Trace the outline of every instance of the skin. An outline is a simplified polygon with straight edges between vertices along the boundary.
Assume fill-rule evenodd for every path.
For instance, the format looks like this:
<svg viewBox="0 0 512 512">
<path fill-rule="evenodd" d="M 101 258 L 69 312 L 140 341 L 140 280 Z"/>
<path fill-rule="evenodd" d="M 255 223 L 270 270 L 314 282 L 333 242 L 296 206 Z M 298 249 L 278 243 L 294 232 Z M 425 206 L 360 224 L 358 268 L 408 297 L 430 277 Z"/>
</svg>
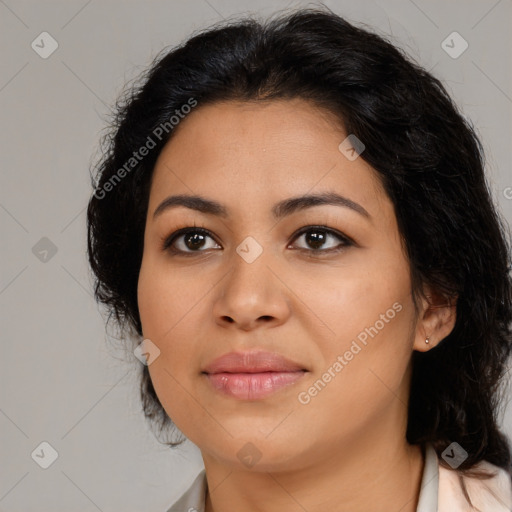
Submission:
<svg viewBox="0 0 512 512">
<path fill-rule="evenodd" d="M 377 173 L 361 157 L 351 161 L 337 148 L 347 135 L 330 114 L 301 99 L 266 102 L 225 102 L 199 106 L 182 121 L 158 158 L 152 180 L 138 288 L 138 301 L 144 335 L 160 349 L 160 355 L 147 367 L 159 399 L 173 422 L 201 450 L 209 488 L 205 512 L 256 511 L 415 512 L 424 462 L 420 447 L 409 445 L 405 438 L 412 352 L 429 350 L 450 333 L 455 321 L 455 306 L 446 305 L 428 286 L 424 290 L 431 303 L 422 298 L 414 309 L 409 266 L 400 239 L 393 205 L 380 184 Z M 222 395 L 211 387 L 200 370 L 209 362 L 227 352 L 257 348 L 280 353 L 309 370 L 300 381 L 262 400 L 244 401 Z M 375 324 L 397 302 L 402 308 L 359 351 L 306 406 L 297 398 L 325 373 L 365 328 Z M 344 196 L 368 210 L 369 219 L 348 207 L 318 204 L 275 221 L 270 210 L 276 202 L 299 195 L 332 191 Z M 178 194 L 200 195 L 224 204 L 230 214 L 223 218 L 179 206 L 153 218 L 153 212 L 167 196 Z M 179 236 L 173 246 L 192 255 L 186 256 L 162 250 L 162 242 L 180 227 L 204 227 L 212 233 L 198 249 Z M 310 225 L 326 226 L 355 241 L 348 246 L 331 234 L 315 255 L 306 235 L 293 236 L 300 228 Z M 264 251 L 250 264 L 235 251 L 248 235 L 254 238 Z M 253 443 L 261 457 L 251 468 L 236 454 L 248 443 Z M 330 247 L 343 247 L 339 252 L 327 252 Z"/>
</svg>

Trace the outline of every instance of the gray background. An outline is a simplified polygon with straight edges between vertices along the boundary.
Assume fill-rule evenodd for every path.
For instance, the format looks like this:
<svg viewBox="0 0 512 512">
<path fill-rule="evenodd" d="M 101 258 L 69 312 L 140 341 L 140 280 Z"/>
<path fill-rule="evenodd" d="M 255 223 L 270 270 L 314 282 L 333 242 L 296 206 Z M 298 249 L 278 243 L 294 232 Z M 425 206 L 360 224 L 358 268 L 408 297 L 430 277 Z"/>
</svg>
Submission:
<svg viewBox="0 0 512 512">
<path fill-rule="evenodd" d="M 202 466 L 199 450 L 189 442 L 172 452 L 157 442 L 143 419 L 138 400 L 137 358 L 127 361 L 111 347 L 115 333 L 105 333 L 104 321 L 92 297 L 92 283 L 86 259 L 85 209 L 91 190 L 88 168 L 97 152 L 103 118 L 128 79 L 135 77 L 164 46 L 177 44 L 193 32 L 223 18 L 246 12 L 257 12 L 264 16 L 286 7 L 311 6 L 316 2 L 208 0 L 172 1 L 43 1 L 0 0 L 0 121 L 2 125 L 1 152 L 0 224 L 2 232 L 0 295 L 3 334 L 0 382 L 0 510 L 6 512 L 113 511 L 163 511 L 186 489 Z M 511 0 L 433 1 L 384 0 L 361 2 L 336 0 L 324 3 L 350 21 L 367 23 L 379 33 L 387 35 L 426 68 L 442 79 L 466 116 L 476 124 L 487 154 L 487 170 L 493 194 L 509 222 L 512 217 L 511 134 L 512 91 L 511 84 Z M 43 60 L 30 46 L 43 30 L 51 34 L 60 46 L 51 56 Z M 43 440 L 51 444 L 59 454 L 57 460 L 45 471 L 30 456 Z M 455 60 L 444 51 L 440 43 L 455 30 L 470 44 L 467 50 Z M 500 417 L 505 431 L 512 437 L 512 402 Z M 40 252 L 53 244 L 58 252 Z"/>
</svg>

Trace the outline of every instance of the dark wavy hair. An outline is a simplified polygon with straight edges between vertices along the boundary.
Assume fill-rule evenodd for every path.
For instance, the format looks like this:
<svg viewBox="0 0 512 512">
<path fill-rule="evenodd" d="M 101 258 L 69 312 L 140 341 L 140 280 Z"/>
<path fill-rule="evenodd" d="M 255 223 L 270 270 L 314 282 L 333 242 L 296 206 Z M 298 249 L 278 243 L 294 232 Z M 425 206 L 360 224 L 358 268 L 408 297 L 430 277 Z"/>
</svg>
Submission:
<svg viewBox="0 0 512 512">
<path fill-rule="evenodd" d="M 483 148 L 472 126 L 459 111 L 440 81 L 382 36 L 352 24 L 325 8 L 296 10 L 262 22 L 251 17 L 224 22 L 197 33 L 178 48 L 165 49 L 118 100 L 102 146 L 101 160 L 91 176 L 95 190 L 88 205 L 88 258 L 95 277 L 95 298 L 107 307 L 126 334 L 130 330 L 140 343 L 142 330 L 137 301 L 137 285 L 143 250 L 143 239 L 151 176 L 157 156 L 173 133 L 168 119 L 181 113 L 192 98 L 200 106 L 229 100 L 256 101 L 302 98 L 334 114 L 348 133 L 356 135 L 367 146 L 360 157 L 374 168 L 394 205 L 401 237 L 410 263 L 414 301 L 422 295 L 422 285 L 428 283 L 449 302 L 456 300 L 456 321 L 453 331 L 438 345 L 425 353 L 414 351 L 407 433 L 409 444 L 432 443 L 438 455 L 455 440 L 469 453 L 458 469 L 466 472 L 483 459 L 511 472 L 511 443 L 499 429 L 497 415 L 502 396 L 506 364 L 511 352 L 512 288 L 510 273 L 510 246 L 504 221 L 495 209 L 484 174 Z M 146 366 L 141 365 L 141 398 L 145 416 L 162 429 L 173 424 L 157 398 Z M 144 158 L 133 160 L 133 153 L 146 144 L 150 135 L 155 145 Z M 168 122 L 164 137 L 160 127 Z M 442 457 L 440 463 L 449 468 Z"/>
</svg>

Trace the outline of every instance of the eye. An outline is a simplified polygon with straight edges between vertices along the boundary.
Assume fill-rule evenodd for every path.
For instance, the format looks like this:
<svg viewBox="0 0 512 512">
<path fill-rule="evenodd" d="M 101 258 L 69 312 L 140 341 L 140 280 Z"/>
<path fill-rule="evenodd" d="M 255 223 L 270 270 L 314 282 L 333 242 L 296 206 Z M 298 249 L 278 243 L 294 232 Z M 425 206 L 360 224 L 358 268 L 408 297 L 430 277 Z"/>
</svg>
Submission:
<svg viewBox="0 0 512 512">
<path fill-rule="evenodd" d="M 353 241 L 340 233 L 324 226 L 308 226 L 303 228 L 295 235 L 294 240 L 301 238 L 310 246 L 308 247 L 298 249 L 316 253 L 338 252 L 349 246 L 353 246 Z M 338 240 L 340 243 L 333 245 L 332 241 Z M 331 240 L 330 244 L 326 243 Z"/>
<path fill-rule="evenodd" d="M 207 240 L 209 238 L 213 240 L 211 233 L 207 230 L 203 228 L 184 228 L 175 232 L 167 238 L 165 240 L 162 249 L 176 253 L 192 254 L 196 252 L 205 252 L 199 249 L 210 249 L 216 247 L 208 247 Z M 219 248 L 218 244 L 215 243 Z"/>
<path fill-rule="evenodd" d="M 215 241 L 213 236 L 207 229 L 195 227 L 187 227 L 178 230 L 164 240 L 162 247 L 162 251 L 168 251 L 177 254 L 191 255 L 195 253 L 205 252 L 208 249 L 215 249 L 222 248 Z M 345 248 L 355 244 L 351 239 L 332 229 L 324 226 L 306 226 L 293 236 L 293 241 L 303 237 L 305 242 L 311 247 L 299 247 L 299 250 L 315 254 L 341 251 Z M 339 244 L 326 244 L 329 240 L 333 241 L 338 240 Z M 208 238 L 212 241 L 208 245 Z"/>
</svg>

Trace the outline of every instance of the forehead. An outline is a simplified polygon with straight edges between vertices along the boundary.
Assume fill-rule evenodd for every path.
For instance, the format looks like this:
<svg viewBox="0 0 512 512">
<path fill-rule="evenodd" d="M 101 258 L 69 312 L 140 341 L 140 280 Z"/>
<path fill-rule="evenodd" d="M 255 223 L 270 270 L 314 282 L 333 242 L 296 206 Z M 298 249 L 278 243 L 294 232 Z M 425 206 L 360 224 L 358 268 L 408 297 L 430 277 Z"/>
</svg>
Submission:
<svg viewBox="0 0 512 512">
<path fill-rule="evenodd" d="M 150 199 L 150 209 L 170 193 L 184 193 L 218 197 L 241 208 L 259 205 L 267 201 L 275 202 L 284 197 L 300 195 L 310 192 L 336 191 L 358 202 L 369 204 L 386 202 L 387 198 L 376 172 L 361 157 L 350 161 L 338 147 L 348 137 L 340 122 L 329 112 L 301 99 L 264 102 L 221 102 L 197 107 L 179 125 L 157 159 L 153 175 Z"/>
</svg>

